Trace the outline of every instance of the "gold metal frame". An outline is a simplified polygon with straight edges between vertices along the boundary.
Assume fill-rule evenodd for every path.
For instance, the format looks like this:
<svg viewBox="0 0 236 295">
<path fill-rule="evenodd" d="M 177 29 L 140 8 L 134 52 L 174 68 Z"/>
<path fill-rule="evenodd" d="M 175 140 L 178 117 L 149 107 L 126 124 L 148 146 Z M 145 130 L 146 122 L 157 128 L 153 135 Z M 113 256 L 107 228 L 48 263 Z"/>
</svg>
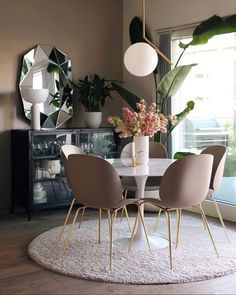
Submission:
<svg viewBox="0 0 236 295">
<path fill-rule="evenodd" d="M 204 227 L 205 225 L 208 232 L 210 238 L 215 251 L 218 258 L 219 258 L 219 256 L 216 245 L 211 232 L 206 216 L 204 211 L 201 206 L 201 204 L 197 205 L 191 207 L 198 209 L 200 212 L 200 213 L 203 221 Z M 176 248 L 177 248 L 179 241 L 179 236 L 180 220 L 178 223 L 177 233 L 176 242 Z M 182 213 L 180 210 L 179 214 L 179 218 L 181 218 Z"/>
<path fill-rule="evenodd" d="M 138 217 L 140 216 L 141 221 L 144 231 L 147 243 L 150 253 L 151 253 L 151 249 L 148 237 L 148 235 L 146 227 L 143 216 L 142 217 L 142 213 L 139 205 L 137 205 L 138 210 L 135 221 L 133 229 L 129 243 L 128 249 L 128 253 L 130 252 L 132 243 L 136 229 L 138 222 Z"/>
<path fill-rule="evenodd" d="M 67 224 L 69 218 L 73 207 L 76 200 L 75 197 L 72 201 L 66 216 L 63 226 L 57 239 L 58 242 L 61 238 L 64 232 L 66 224 Z M 126 206 L 122 207 L 117 210 L 115 215 L 114 220 L 116 219 L 117 211 L 121 209 L 122 209 L 122 212 L 125 212 L 126 219 L 127 221 L 128 227 L 131 233 L 131 227 L 128 212 Z M 101 225 L 102 213 L 102 209 L 99 209 L 99 221 L 98 238 L 98 242 L 101 243 Z M 86 206 L 79 208 L 83 210 L 81 215 L 78 227 L 81 228 L 81 224 L 84 216 L 85 210 L 88 207 Z"/>
<path fill-rule="evenodd" d="M 162 56 L 162 58 L 170 64 L 172 64 L 172 63 L 169 58 L 167 58 L 165 54 L 160 51 L 146 36 L 145 30 L 145 26 L 146 13 L 145 4 L 145 0 L 142 0 L 142 12 L 143 28 L 143 39 L 151 46 L 155 49 L 160 56 Z"/>
<path fill-rule="evenodd" d="M 113 226 L 115 218 L 116 215 L 118 210 L 125 208 L 125 212 L 127 215 L 127 221 L 130 229 L 129 217 L 128 216 L 127 210 L 125 205 L 114 210 L 107 210 L 108 216 L 108 221 L 110 237 L 110 250 L 109 255 L 110 259 L 109 266 L 110 272 L 112 269 L 112 260 L 113 240 Z M 88 206 L 85 206 L 78 208 L 75 213 L 71 226 L 66 238 L 63 248 L 60 254 L 60 257 L 63 257 L 68 249 L 70 240 L 74 227 L 76 221 L 78 217 L 80 210 L 84 211 L 87 207 Z M 99 209 L 99 219 L 98 242 L 101 243 L 101 227 L 102 209 Z M 60 234 L 60 239 L 64 231 L 65 226 L 67 222 L 73 206 L 74 202 L 74 199 L 72 202 L 69 210 L 66 217 L 63 228 Z"/>
<path fill-rule="evenodd" d="M 230 239 L 229 239 L 225 225 L 221 214 L 217 203 L 214 199 L 211 200 L 214 202 L 216 209 L 218 215 L 222 226 L 224 230 L 226 237 L 229 243 L 230 243 Z"/>
</svg>

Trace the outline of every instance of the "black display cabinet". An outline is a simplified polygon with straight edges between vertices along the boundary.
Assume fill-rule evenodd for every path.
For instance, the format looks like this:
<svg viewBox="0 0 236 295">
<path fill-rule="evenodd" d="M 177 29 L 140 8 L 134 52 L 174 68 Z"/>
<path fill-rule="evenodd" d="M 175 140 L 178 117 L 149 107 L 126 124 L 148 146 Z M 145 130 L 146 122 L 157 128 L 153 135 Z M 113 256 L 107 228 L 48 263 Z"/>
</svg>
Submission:
<svg viewBox="0 0 236 295">
<path fill-rule="evenodd" d="M 11 146 L 12 164 L 12 193 L 11 208 L 13 213 L 15 205 L 19 205 L 27 210 L 28 219 L 30 220 L 33 212 L 44 209 L 61 207 L 69 204 L 73 197 L 65 177 L 63 163 L 61 157 L 61 145 L 66 144 L 73 144 L 79 146 L 88 154 L 96 154 L 104 158 L 115 158 L 120 156 L 120 140 L 114 132 L 112 128 L 87 129 L 81 128 L 79 129 L 72 129 L 34 130 L 12 130 L 12 142 Z"/>
</svg>

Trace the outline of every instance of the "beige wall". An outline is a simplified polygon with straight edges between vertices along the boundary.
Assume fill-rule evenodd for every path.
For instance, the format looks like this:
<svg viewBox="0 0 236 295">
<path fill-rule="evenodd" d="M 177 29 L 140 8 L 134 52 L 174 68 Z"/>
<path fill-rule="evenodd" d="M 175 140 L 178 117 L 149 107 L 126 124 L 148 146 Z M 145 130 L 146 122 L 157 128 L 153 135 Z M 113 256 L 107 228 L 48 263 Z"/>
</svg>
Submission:
<svg viewBox="0 0 236 295">
<path fill-rule="evenodd" d="M 0 0 L 0 38 L 1 42 L 0 49 L 0 167 L 0 208 L 7 208 L 9 204 L 11 187 L 10 180 L 10 129 L 29 127 L 23 116 L 21 103 L 18 90 L 18 81 L 22 55 L 31 48 L 37 44 L 52 44 L 67 54 L 72 60 L 73 79 L 76 80 L 89 73 L 95 72 L 107 78 L 121 80 L 122 78 L 122 1 L 117 0 L 21 0 Z M 117 109 L 120 109 L 121 101 L 118 97 L 113 101 L 108 103 L 104 111 L 104 122 L 108 113 L 115 113 Z M 78 105 L 75 109 L 75 115 L 70 126 L 77 127 L 82 125 L 82 118 L 78 114 Z"/>
<path fill-rule="evenodd" d="M 234 0 L 189 0 L 146 0 L 146 25 L 152 34 L 155 30 L 159 30 L 164 28 L 177 26 L 199 22 L 208 18 L 215 14 L 222 16 L 236 14 L 236 1 Z M 155 96 L 153 75 L 141 78 L 130 75 L 124 67 L 123 79 L 126 83 L 126 87 L 139 96 L 151 100 L 153 100 Z M 129 37 L 129 31 L 128 31 L 130 22 L 134 16 L 142 17 L 141 0 L 123 0 L 123 51 L 125 51 L 130 44 Z"/>
</svg>

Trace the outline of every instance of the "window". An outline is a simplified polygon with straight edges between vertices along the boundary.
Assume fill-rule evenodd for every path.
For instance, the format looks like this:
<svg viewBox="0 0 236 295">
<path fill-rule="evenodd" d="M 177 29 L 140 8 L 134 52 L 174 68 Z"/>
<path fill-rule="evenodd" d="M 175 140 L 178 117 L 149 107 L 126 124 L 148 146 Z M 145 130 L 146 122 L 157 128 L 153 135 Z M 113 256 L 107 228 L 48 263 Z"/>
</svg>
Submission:
<svg viewBox="0 0 236 295">
<path fill-rule="evenodd" d="M 176 96 L 172 98 L 172 114 L 176 114 L 183 110 L 188 100 L 193 100 L 195 103 L 195 108 L 179 126 L 174 131 L 172 135 L 172 150 L 173 154 L 177 151 L 188 151 L 198 153 L 203 149 L 209 145 L 222 144 L 228 146 L 228 152 L 225 167 L 225 171 L 221 186 L 215 194 L 215 198 L 223 202 L 236 205 L 236 33 L 231 33 L 213 37 L 207 44 L 198 46 L 191 46 L 185 51 L 178 65 L 197 63 L 197 66 L 193 67 L 189 75 L 182 85 Z M 182 50 L 178 45 L 180 40 L 185 43 L 189 42 L 191 38 L 185 37 L 173 37 L 172 42 L 172 52 L 173 60 L 177 60 Z"/>
</svg>

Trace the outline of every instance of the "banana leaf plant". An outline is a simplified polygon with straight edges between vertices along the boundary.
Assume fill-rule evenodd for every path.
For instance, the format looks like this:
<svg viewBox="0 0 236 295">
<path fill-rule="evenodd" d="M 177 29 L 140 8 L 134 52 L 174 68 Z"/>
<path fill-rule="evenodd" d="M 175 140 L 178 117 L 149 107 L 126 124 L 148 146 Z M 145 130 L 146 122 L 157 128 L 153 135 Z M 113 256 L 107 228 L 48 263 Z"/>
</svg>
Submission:
<svg viewBox="0 0 236 295">
<path fill-rule="evenodd" d="M 179 45 L 183 50 L 174 68 L 167 73 L 162 79 L 158 85 L 157 80 L 157 69 L 153 71 L 156 94 L 156 101 L 159 106 L 162 113 L 165 112 L 168 99 L 175 95 L 188 75 L 190 71 L 196 64 L 177 66 L 185 50 L 190 46 L 205 44 L 207 43 L 209 39 L 216 35 L 228 33 L 236 31 L 236 15 L 234 15 L 224 18 L 215 15 L 201 23 L 196 27 L 193 33 L 192 40 L 187 44 L 180 43 Z M 155 136 L 155 140 L 165 144 L 173 129 L 188 115 L 190 111 L 194 109 L 194 101 L 188 101 L 184 110 L 176 115 L 177 121 L 175 125 L 169 125 L 166 136 L 164 138 L 159 131 Z M 144 42 L 142 35 L 142 21 L 138 17 L 134 17 L 130 24 L 129 31 L 131 44 L 138 42 Z M 116 83 L 112 83 L 114 88 L 128 104 L 132 108 L 136 111 L 136 102 L 139 102 L 139 97 Z M 149 35 L 148 40 L 152 41 Z"/>
</svg>

